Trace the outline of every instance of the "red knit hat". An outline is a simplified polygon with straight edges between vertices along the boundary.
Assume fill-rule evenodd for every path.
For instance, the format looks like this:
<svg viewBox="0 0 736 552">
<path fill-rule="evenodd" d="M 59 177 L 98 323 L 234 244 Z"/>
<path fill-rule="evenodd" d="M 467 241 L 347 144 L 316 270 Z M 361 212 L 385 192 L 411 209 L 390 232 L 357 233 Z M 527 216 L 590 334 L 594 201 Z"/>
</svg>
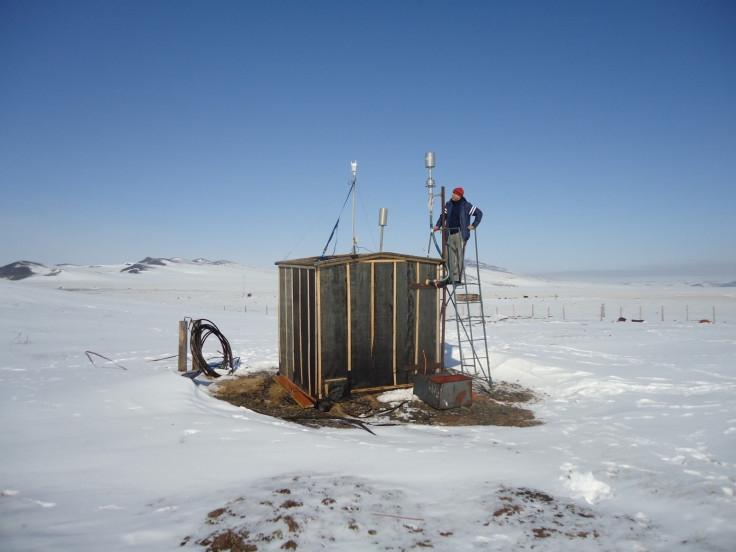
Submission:
<svg viewBox="0 0 736 552">
<path fill-rule="evenodd" d="M 457 194 L 458 196 L 462 197 L 464 196 L 464 192 L 463 188 L 459 187 L 458 187 L 453 190 L 453 194 Z"/>
</svg>

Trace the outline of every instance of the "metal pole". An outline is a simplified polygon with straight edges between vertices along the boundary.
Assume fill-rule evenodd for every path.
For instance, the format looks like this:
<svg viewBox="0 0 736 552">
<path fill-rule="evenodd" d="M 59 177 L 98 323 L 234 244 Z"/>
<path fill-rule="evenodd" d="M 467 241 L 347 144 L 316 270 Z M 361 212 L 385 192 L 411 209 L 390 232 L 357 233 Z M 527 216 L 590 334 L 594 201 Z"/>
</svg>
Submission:
<svg viewBox="0 0 736 552">
<path fill-rule="evenodd" d="M 445 203 L 445 189 L 442 185 L 441 190 L 441 229 L 440 229 L 442 237 L 442 259 L 447 262 L 448 261 L 447 250 L 446 225 L 446 217 L 444 209 Z"/>
<path fill-rule="evenodd" d="M 379 211 L 379 224 L 381 227 L 380 246 L 379 251 L 383 252 L 382 251 L 383 247 L 383 239 L 384 229 L 387 223 L 387 218 L 388 208 L 381 208 Z"/>
<path fill-rule="evenodd" d="M 432 169 L 435 165 L 435 156 L 434 152 L 429 152 L 425 154 L 425 166 L 429 171 L 429 178 L 427 179 L 426 186 L 428 189 L 428 204 L 430 216 L 430 226 L 433 222 L 434 184 L 436 184 L 432 178 Z M 427 257 L 430 257 L 432 237 L 432 233 L 430 231 L 429 243 L 428 241 Z M 444 203 L 442 207 L 444 208 Z"/>
<path fill-rule="evenodd" d="M 351 168 L 353 175 L 353 179 L 352 183 L 353 189 L 352 214 L 352 247 L 351 254 L 356 254 L 356 247 L 355 226 L 355 205 L 357 186 L 357 161 L 353 161 L 351 164 Z"/>
</svg>

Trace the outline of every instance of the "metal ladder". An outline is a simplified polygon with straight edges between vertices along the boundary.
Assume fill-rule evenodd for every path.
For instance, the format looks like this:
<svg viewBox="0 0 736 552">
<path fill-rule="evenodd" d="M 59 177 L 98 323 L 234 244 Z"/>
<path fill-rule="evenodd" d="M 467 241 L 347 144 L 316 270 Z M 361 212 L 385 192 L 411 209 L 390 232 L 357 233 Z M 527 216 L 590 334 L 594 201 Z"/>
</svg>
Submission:
<svg viewBox="0 0 736 552">
<path fill-rule="evenodd" d="M 473 241 L 475 245 L 474 281 L 470 283 L 467 256 L 463 264 L 464 272 L 461 276 L 461 283 L 455 283 L 455 271 L 457 267 L 453 267 L 453 261 L 448 262 L 449 278 L 447 301 L 454 306 L 462 373 L 484 380 L 490 388 L 493 384 L 490 369 L 490 359 L 488 351 L 488 341 L 483 303 L 478 256 L 477 239 L 473 229 Z M 453 254 L 448 250 L 448 257 L 452 260 Z"/>
</svg>

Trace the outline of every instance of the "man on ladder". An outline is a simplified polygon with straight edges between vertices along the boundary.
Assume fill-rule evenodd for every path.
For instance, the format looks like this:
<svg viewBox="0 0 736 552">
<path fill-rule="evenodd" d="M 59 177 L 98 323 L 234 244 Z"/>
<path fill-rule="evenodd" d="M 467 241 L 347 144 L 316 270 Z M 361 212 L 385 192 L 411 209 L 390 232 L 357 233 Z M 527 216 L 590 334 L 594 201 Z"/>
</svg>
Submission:
<svg viewBox="0 0 736 552">
<path fill-rule="evenodd" d="M 444 208 L 445 223 L 448 232 L 447 241 L 450 251 L 448 260 L 455 285 L 460 284 L 463 272 L 465 244 L 470 237 L 470 231 L 478 226 L 482 218 L 482 211 L 465 199 L 463 188 L 458 187 L 453 190 L 451 200 L 447 202 Z M 433 228 L 433 232 L 440 229 L 442 219 L 441 216 Z"/>
</svg>

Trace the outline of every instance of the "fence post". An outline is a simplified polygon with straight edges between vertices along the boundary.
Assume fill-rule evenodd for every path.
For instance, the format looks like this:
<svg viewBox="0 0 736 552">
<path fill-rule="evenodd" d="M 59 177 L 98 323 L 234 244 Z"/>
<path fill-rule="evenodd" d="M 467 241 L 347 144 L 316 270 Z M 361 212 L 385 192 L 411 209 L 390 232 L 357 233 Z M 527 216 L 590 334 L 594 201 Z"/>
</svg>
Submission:
<svg viewBox="0 0 736 552">
<path fill-rule="evenodd" d="M 187 322 L 183 320 L 179 322 L 179 338 L 178 361 L 178 371 L 183 372 L 187 372 Z"/>
</svg>

